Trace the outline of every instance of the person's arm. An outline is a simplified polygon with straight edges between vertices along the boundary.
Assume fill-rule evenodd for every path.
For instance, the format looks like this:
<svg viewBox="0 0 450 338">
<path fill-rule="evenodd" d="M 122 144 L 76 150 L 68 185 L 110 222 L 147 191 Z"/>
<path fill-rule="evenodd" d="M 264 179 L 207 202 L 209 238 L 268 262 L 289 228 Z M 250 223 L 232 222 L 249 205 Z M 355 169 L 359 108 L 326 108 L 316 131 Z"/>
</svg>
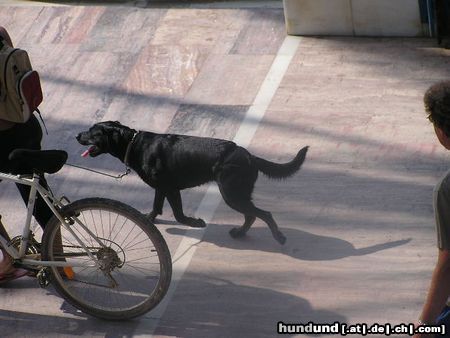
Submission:
<svg viewBox="0 0 450 338">
<path fill-rule="evenodd" d="M 422 313 L 420 317 L 420 321 L 428 325 L 435 325 L 437 318 L 444 307 L 448 298 L 450 295 L 450 251 L 448 250 L 439 249 L 438 260 L 432 276 L 431 284 L 428 293 L 426 301 L 423 307 Z M 428 337 L 430 336 L 417 334 L 413 338 Z"/>
</svg>

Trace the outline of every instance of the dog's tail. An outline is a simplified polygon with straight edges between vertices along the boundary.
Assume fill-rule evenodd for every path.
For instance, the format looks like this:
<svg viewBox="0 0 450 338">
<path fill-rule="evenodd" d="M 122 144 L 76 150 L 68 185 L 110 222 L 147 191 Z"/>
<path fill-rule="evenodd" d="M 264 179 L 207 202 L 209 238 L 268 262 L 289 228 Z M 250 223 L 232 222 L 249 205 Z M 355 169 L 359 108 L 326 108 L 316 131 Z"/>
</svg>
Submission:
<svg viewBox="0 0 450 338">
<path fill-rule="evenodd" d="M 289 177 L 296 173 L 300 168 L 304 161 L 309 147 L 307 146 L 299 151 L 296 156 L 292 161 L 286 163 L 280 164 L 268 161 L 257 156 L 253 156 L 254 163 L 258 169 L 264 174 L 270 178 L 277 179 L 281 179 Z"/>
</svg>

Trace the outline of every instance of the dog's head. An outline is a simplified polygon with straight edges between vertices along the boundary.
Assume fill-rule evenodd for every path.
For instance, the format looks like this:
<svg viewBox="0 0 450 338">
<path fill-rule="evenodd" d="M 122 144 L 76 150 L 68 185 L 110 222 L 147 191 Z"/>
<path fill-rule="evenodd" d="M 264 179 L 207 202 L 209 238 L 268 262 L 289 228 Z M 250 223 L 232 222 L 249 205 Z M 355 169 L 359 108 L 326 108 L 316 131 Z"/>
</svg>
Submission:
<svg viewBox="0 0 450 338">
<path fill-rule="evenodd" d="M 116 121 L 109 121 L 107 122 L 102 122 L 94 124 L 89 130 L 79 133 L 76 137 L 77 140 L 81 145 L 90 146 L 85 154 L 94 157 L 104 153 L 108 153 L 115 155 L 123 142 L 124 136 L 127 132 L 132 132 L 133 130 L 123 125 Z"/>
</svg>

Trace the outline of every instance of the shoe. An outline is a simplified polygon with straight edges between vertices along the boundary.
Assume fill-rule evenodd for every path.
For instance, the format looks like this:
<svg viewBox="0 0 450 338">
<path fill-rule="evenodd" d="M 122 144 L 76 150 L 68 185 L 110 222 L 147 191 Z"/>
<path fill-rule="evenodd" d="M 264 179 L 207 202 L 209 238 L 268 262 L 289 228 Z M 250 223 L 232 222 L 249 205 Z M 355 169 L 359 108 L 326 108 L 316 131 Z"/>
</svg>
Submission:
<svg viewBox="0 0 450 338">
<path fill-rule="evenodd" d="M 0 284 L 2 284 L 10 281 L 16 279 L 29 275 L 29 271 L 24 269 L 16 268 L 13 265 L 13 261 L 12 257 L 7 254 L 3 249 L 0 249 L 1 256 L 0 259 Z"/>
</svg>

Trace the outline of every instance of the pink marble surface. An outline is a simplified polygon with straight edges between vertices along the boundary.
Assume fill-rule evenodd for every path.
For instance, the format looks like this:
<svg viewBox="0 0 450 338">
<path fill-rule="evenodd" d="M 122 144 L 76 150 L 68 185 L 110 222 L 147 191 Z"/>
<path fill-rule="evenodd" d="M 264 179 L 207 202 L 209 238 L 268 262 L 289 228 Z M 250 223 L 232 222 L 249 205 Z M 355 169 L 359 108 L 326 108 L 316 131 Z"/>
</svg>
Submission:
<svg viewBox="0 0 450 338">
<path fill-rule="evenodd" d="M 275 33 L 263 55 L 257 55 L 259 43 L 252 50 L 249 35 L 254 29 L 252 11 L 235 9 L 222 10 L 202 9 L 138 9 L 133 7 L 73 6 L 9 6 L 0 8 L 0 23 L 8 29 L 16 45 L 28 49 L 34 68 L 40 72 L 44 91 L 44 100 L 41 109 L 50 133 L 46 135 L 43 144 L 45 148 L 61 148 L 69 151 L 69 162 L 112 173 L 121 173 L 124 166 L 110 156 L 94 160 L 79 158 L 83 149 L 74 138 L 77 133 L 102 120 L 118 120 L 134 128 L 162 132 L 173 132 L 232 139 L 268 70 L 283 36 Z M 43 304 L 30 319 L 30 325 L 18 327 L 2 326 L 2 334 L 8 336 L 30 336 L 31 332 L 36 336 L 70 336 L 75 333 L 70 329 L 60 329 L 58 324 L 48 327 L 51 316 L 67 316 L 68 320 L 83 328 L 81 334 L 96 337 L 110 333 L 116 335 L 125 332 L 143 333 L 127 324 L 122 328 L 105 322 L 101 325 L 80 323 L 70 306 L 65 314 L 60 310 L 68 306 L 58 297 L 35 289 L 34 280 L 28 279 L 23 282 L 28 291 L 7 293 L 16 300 L 11 302 L 2 288 L 0 294 L 4 299 L 0 313 L 7 316 L 13 312 L 15 317 L 22 317 L 27 298 L 33 293 L 36 304 Z M 154 192 L 142 183 L 138 177 L 130 176 L 121 183 L 74 168 L 66 167 L 58 175 L 48 178 L 56 193 L 63 193 L 74 199 L 89 196 L 115 197 L 145 212 L 150 210 Z M 8 228 L 14 233 L 14 225 L 23 222 L 20 202 L 14 187 L 5 185 L 0 192 L 1 210 Z M 193 215 L 205 192 L 204 186 L 183 192 L 185 214 Z M 183 232 L 183 226 L 173 225 L 170 208 L 165 208 L 164 219 L 170 222 L 159 226 L 172 250 L 176 250 L 181 238 L 166 231 L 177 227 Z M 282 30 L 283 22 L 269 19 L 270 23 L 259 21 L 264 27 L 260 41 L 270 28 L 277 26 L 277 32 Z M 280 18 L 282 11 L 276 8 L 268 17 Z"/>
<path fill-rule="evenodd" d="M 300 45 L 249 147 L 253 154 L 278 162 L 288 161 L 301 146 L 310 145 L 307 161 L 299 174 L 284 182 L 270 180 L 261 175 L 256 184 L 254 199 L 258 206 L 271 211 L 288 238 L 286 246 L 280 248 L 262 222 L 257 221 L 246 239 L 234 240 L 227 235 L 228 229 L 242 223 L 242 217 L 221 203 L 156 330 L 156 337 L 274 337 L 278 320 L 289 322 L 388 322 L 396 324 L 416 319 L 425 294 L 435 257 L 435 237 L 431 204 L 432 188 L 437 179 L 448 167 L 448 154 L 439 148 L 423 111 L 421 99 L 425 88 L 435 81 L 450 77 L 449 52 L 435 48 L 434 41 L 425 39 L 302 38 Z M 119 120 L 133 128 L 162 132 L 166 131 L 232 139 L 262 83 L 284 38 L 284 23 L 281 9 L 147 8 L 107 6 L 27 6 L 0 6 L 0 23 L 7 28 L 16 44 L 29 50 L 34 67 L 41 73 L 45 96 L 42 111 L 50 132 L 43 143 L 46 148 L 58 147 L 68 151 L 70 162 L 114 173 L 123 172 L 123 165 L 108 156 L 88 160 L 78 157 L 84 149 L 73 138 L 78 132 L 101 120 Z M 1 335 L 9 337 L 95 337 L 145 335 L 149 333 L 141 324 L 152 317 L 125 323 L 107 323 L 89 319 L 74 311 L 49 289 L 38 289 L 34 280 L 24 279 L 0 289 Z M 151 207 L 154 192 L 133 175 L 119 182 L 67 167 L 49 180 L 57 193 L 63 192 L 73 199 L 94 195 L 117 198 L 145 212 Z M 0 192 L 1 212 L 9 229 L 21 223 L 21 204 L 15 188 L 2 184 Z M 160 228 L 173 254 L 185 234 L 184 227 L 174 224 L 170 210 L 166 206 Z M 182 193 L 186 213 L 192 215 L 203 198 L 206 186 Z"/>
</svg>

